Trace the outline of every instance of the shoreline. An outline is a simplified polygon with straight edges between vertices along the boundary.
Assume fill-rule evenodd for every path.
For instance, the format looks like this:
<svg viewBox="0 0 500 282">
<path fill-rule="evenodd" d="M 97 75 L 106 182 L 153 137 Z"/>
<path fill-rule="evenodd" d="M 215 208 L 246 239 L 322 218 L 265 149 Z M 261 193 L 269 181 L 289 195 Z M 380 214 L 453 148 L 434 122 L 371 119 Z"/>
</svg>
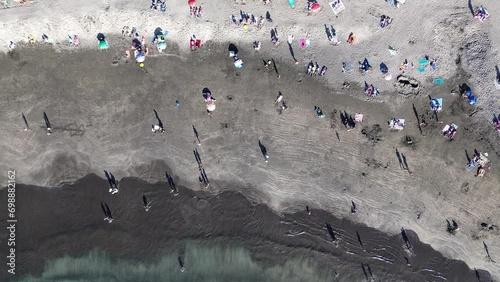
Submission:
<svg viewBox="0 0 500 282">
<path fill-rule="evenodd" d="M 130 258 L 148 264 L 158 263 L 164 254 L 179 254 L 188 263 L 194 259 L 188 256 L 197 252 L 193 250 L 186 252 L 186 247 L 192 249 L 194 245 L 212 247 L 218 246 L 248 248 L 255 263 L 265 268 L 282 266 L 296 259 L 305 260 L 319 269 L 332 269 L 320 275 L 329 275 L 331 281 L 335 272 L 339 273 L 338 281 L 351 281 L 365 277 L 358 264 L 369 265 L 375 279 L 408 282 L 443 277 L 450 281 L 472 280 L 477 274 L 463 262 L 447 259 L 428 245 L 421 243 L 414 232 L 406 230 L 413 248 L 413 255 L 404 249 L 404 242 L 400 234 L 391 236 L 361 224 L 356 224 L 347 219 L 337 219 L 327 212 L 313 208 L 311 216 L 304 210 L 293 214 L 285 213 L 277 215 L 267 205 L 252 203 L 238 192 L 225 192 L 218 194 L 195 191 L 180 187 L 178 196 L 169 193 L 167 183 L 150 183 L 134 178 L 125 178 L 118 181 L 120 192 L 112 196 L 108 193 L 106 180 L 92 174 L 78 180 L 74 185 L 66 185 L 47 191 L 42 187 L 18 185 L 19 242 L 25 242 L 17 249 L 18 273 L 25 273 L 28 268 L 35 277 L 41 273 L 45 262 L 65 256 L 78 257 L 96 249 L 106 252 L 120 260 Z M 110 224 L 102 220 L 99 200 L 108 203 L 113 212 L 114 221 Z M 331 243 L 324 222 L 330 223 L 339 239 L 339 247 Z M 154 204 L 149 212 L 144 212 L 140 199 L 143 192 Z M 482 281 L 491 281 L 486 271 L 478 270 Z M 364 252 L 356 238 L 356 232 L 360 232 L 364 247 Z M 189 275 L 191 265 L 187 264 L 185 275 Z M 409 258 L 411 266 L 407 266 L 404 256 Z M 61 249 L 54 246 L 66 246 Z M 112 271 L 106 275 L 113 275 Z"/>
</svg>

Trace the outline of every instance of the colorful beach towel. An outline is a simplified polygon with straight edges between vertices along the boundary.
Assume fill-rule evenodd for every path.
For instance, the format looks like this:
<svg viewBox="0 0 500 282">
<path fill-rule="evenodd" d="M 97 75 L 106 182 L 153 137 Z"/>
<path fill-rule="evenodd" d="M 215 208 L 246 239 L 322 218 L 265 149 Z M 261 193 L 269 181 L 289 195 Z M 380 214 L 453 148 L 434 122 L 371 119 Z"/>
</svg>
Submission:
<svg viewBox="0 0 500 282">
<path fill-rule="evenodd" d="M 332 9 L 334 14 L 337 15 L 344 10 L 345 10 L 345 7 L 342 1 L 343 0 L 336 0 L 331 2 L 330 1 L 329 5 Z"/>
</svg>

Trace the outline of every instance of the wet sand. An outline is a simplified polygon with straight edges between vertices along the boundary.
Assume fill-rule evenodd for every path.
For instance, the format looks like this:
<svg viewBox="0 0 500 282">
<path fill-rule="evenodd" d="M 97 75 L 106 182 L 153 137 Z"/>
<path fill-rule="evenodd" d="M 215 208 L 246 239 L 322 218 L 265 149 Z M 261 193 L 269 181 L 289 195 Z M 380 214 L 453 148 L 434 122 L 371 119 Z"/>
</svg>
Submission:
<svg viewBox="0 0 500 282">
<path fill-rule="evenodd" d="M 179 196 L 170 193 L 167 183 L 163 182 L 153 184 L 133 178 L 125 178 L 117 182 L 121 192 L 110 196 L 107 181 L 94 175 L 88 175 L 74 184 L 51 188 L 21 185 L 17 185 L 18 220 L 17 279 L 30 274 L 36 278 L 42 273 L 47 262 L 64 256 L 80 257 L 96 250 L 105 251 L 117 260 L 137 260 L 148 265 L 154 265 L 165 255 L 181 256 L 185 262 L 193 260 L 189 256 L 194 245 L 209 247 L 216 246 L 249 248 L 253 261 L 266 269 L 292 262 L 298 259 L 306 259 L 316 270 L 310 281 L 360 281 L 365 278 L 361 265 L 369 266 L 376 281 L 491 281 L 489 273 L 479 270 L 480 280 L 476 280 L 476 274 L 463 262 L 445 258 L 428 245 L 420 243 L 416 234 L 408 230 L 408 236 L 413 248 L 413 254 L 406 250 L 401 235 L 390 236 L 366 226 L 352 223 L 349 218 L 339 220 L 326 211 L 313 209 L 310 216 L 305 210 L 295 213 L 276 214 L 265 205 L 252 203 L 238 192 L 225 192 L 217 196 L 203 191 L 193 191 L 180 186 Z M 194 277 L 188 278 L 196 272 L 186 263 L 182 279 L 172 274 L 172 281 L 197 281 Z M 100 205 L 101 200 L 109 205 L 114 219 L 111 224 L 104 220 Z M 333 244 L 326 229 L 326 223 L 330 223 L 339 241 L 338 248 Z M 154 203 L 147 213 L 142 206 L 142 194 Z M 364 249 L 359 244 L 356 233 L 360 234 Z M 13 278 L 2 272 L 2 279 Z M 407 266 L 404 256 L 409 258 L 411 266 Z M 228 281 L 229 277 L 220 277 L 221 281 Z M 0 192 L 3 198 L 6 194 L 5 189 Z M 333 277 L 335 272 L 339 273 L 338 278 Z M 63 274 L 58 279 L 65 279 Z"/>
<path fill-rule="evenodd" d="M 471 152 L 474 148 L 489 152 L 493 167 L 498 167 L 497 155 L 485 135 L 490 126 L 475 119 L 474 110 L 463 100 L 450 94 L 450 89 L 466 79 L 463 72 L 442 86 L 427 85 L 427 91 L 446 98 L 439 122 L 431 118 L 427 95 L 405 98 L 395 93 L 385 92 L 375 99 L 366 99 L 360 85 L 353 81 L 350 90 L 328 87 L 324 79 L 305 77 L 303 65 L 289 65 L 276 58 L 281 78 L 277 79 L 275 73 L 263 71 L 262 59 L 270 58 L 265 54 L 257 54 L 248 46 L 238 44 L 245 67 L 237 71 L 227 53 L 227 44 L 207 43 L 203 48 L 188 56 L 171 43 L 168 55 L 147 59 L 147 76 L 134 64 L 123 61 L 123 49 L 118 47 L 104 52 L 90 51 L 56 53 L 49 49 L 38 48 L 18 49 L 0 60 L 0 80 L 6 111 L 1 113 L 1 120 L 9 134 L 3 137 L 1 166 L 18 170 L 18 182 L 51 187 L 73 182 L 90 173 L 109 170 L 119 179 L 130 176 L 150 182 L 163 181 L 165 161 L 179 185 L 198 190 L 198 172 L 192 149 L 198 148 L 211 183 L 210 194 L 232 191 L 240 192 L 254 203 L 262 203 L 279 212 L 293 213 L 307 206 L 327 210 L 339 218 L 348 218 L 395 235 L 403 227 L 415 230 L 422 239 L 450 258 L 464 259 L 470 266 L 494 272 L 498 269 L 485 258 L 482 241 L 487 243 L 493 256 L 499 253 L 498 232 L 483 232 L 480 226 L 481 221 L 497 224 L 498 175 L 493 171 L 480 179 L 464 172 L 466 161 L 464 150 Z M 340 124 L 339 111 L 365 114 L 365 121 L 350 132 Z M 217 100 L 217 109 L 211 118 L 206 115 L 201 90 L 207 86 Z M 459 123 L 459 132 L 454 142 L 447 142 L 440 133 L 443 123 Z M 407 126 L 403 132 L 389 132 L 386 123 L 390 117 L 407 118 Z M 155 122 L 153 109 L 157 109 L 167 130 L 163 135 L 151 133 L 151 124 Z M 279 116 L 273 101 L 280 90 L 291 107 Z M 446 219 L 455 219 L 460 224 L 460 231 L 454 237 L 446 233 Z M 400 169 L 395 152 L 396 148 L 406 156 L 412 175 Z M 42 124 L 42 111 L 47 112 L 55 133 L 48 138 Z M 420 135 L 412 105 L 429 122 Z M 267 148 L 271 158 L 266 164 L 258 146 L 259 139 Z M 24 132 L 20 113 L 25 112 L 32 131 Z M 320 106 L 328 117 L 320 120 L 314 115 L 314 106 Z M 349 208 L 351 199 L 358 203 L 358 212 L 351 217 Z M 92 200 L 86 194 L 87 208 L 98 207 L 100 199 Z M 197 145 L 192 129 L 193 124 L 199 130 L 202 146 Z M 413 137 L 413 146 L 403 143 L 406 136 Z M 78 246 L 67 245 L 65 251 L 80 250 Z M 129 38 L 122 40 L 123 46 L 128 46 Z M 175 100 L 181 101 L 181 107 L 175 108 Z M 60 228 L 73 228 L 71 223 Z M 329 118 L 336 109 L 335 119 Z M 110 37 L 117 43 L 121 39 Z"/>
</svg>

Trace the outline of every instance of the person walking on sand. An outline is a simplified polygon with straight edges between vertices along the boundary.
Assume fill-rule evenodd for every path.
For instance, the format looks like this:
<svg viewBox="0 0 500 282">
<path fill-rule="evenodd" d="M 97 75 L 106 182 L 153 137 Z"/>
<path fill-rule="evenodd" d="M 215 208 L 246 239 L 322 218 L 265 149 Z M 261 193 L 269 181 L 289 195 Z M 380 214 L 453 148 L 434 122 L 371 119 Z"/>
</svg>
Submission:
<svg viewBox="0 0 500 282">
<path fill-rule="evenodd" d="M 152 131 L 153 133 L 157 133 L 158 131 L 162 133 L 162 135 L 165 131 L 163 124 L 161 120 L 158 115 L 157 111 L 154 109 L 153 109 L 155 116 L 158 121 L 158 125 L 152 125 Z"/>
<path fill-rule="evenodd" d="M 267 163 L 269 158 L 269 153 L 268 155 L 267 149 L 261 142 L 259 139 L 258 144 L 260 148 L 261 152 L 265 159 L 266 164 Z"/>
<path fill-rule="evenodd" d="M 146 212 L 148 212 L 152 205 L 152 202 L 148 202 L 146 197 L 144 194 L 142 198 L 143 200 L 143 207 L 144 207 Z"/>
<path fill-rule="evenodd" d="M 283 98 L 283 96 L 281 92 L 280 91 L 277 97 L 276 96 L 275 103 L 277 104 L 281 102 Z"/>
<path fill-rule="evenodd" d="M 26 116 L 25 117 L 24 113 L 22 113 L 22 118 L 25 124 L 26 128 L 23 130 L 26 131 L 30 130 L 30 129 Z"/>
<path fill-rule="evenodd" d="M 351 45 L 353 45 L 356 39 L 356 38 L 353 32 L 351 32 L 348 37 L 347 42 Z"/>
<path fill-rule="evenodd" d="M 46 125 L 47 135 L 51 135 L 52 131 L 51 123 L 50 122 L 48 118 L 46 113 L 44 111 L 43 114 L 44 120 Z"/>
</svg>

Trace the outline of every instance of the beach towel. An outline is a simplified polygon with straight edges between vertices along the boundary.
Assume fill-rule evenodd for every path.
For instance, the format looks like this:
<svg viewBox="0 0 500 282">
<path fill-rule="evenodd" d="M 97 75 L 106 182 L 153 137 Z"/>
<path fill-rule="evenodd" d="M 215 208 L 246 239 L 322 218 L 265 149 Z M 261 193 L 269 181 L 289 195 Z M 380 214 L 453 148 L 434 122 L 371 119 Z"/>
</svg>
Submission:
<svg viewBox="0 0 500 282">
<path fill-rule="evenodd" d="M 442 78 L 434 78 L 434 84 L 440 85 L 444 84 L 444 79 Z"/>
<path fill-rule="evenodd" d="M 295 8 L 295 1 L 293 0 L 288 0 L 289 4 L 292 8 Z"/>
<path fill-rule="evenodd" d="M 160 42 L 157 44 L 157 48 L 161 50 L 162 50 L 166 49 L 167 46 L 166 42 L 162 41 L 164 42 Z"/>
<path fill-rule="evenodd" d="M 426 66 L 429 62 L 427 59 L 423 58 L 422 58 L 418 60 L 419 65 L 421 65 Z"/>
<path fill-rule="evenodd" d="M 243 64 L 242 60 L 235 56 L 234 59 L 234 64 L 236 68 L 242 68 Z"/>
<path fill-rule="evenodd" d="M 397 55 L 397 51 L 394 47 L 389 45 L 388 49 L 391 56 L 393 56 Z"/>
<path fill-rule="evenodd" d="M 389 128 L 395 130 L 401 131 L 404 128 L 405 124 L 405 119 L 398 119 L 394 118 L 390 120 L 389 124 Z"/>
<path fill-rule="evenodd" d="M 470 173 L 474 172 L 476 170 L 477 164 L 477 163 L 471 160 L 466 166 L 467 171 Z"/>
<path fill-rule="evenodd" d="M 352 63 L 350 62 L 343 62 L 343 72 L 349 73 L 352 72 Z"/>
<path fill-rule="evenodd" d="M 442 109 L 443 103 L 443 99 L 441 98 L 432 98 L 430 104 L 431 110 L 435 110 L 433 109 L 437 108 L 436 112 L 437 111 L 441 111 Z"/>
<path fill-rule="evenodd" d="M 425 72 L 426 71 L 426 67 L 429 63 L 430 62 L 426 59 L 424 58 L 420 58 L 418 62 L 419 66 L 417 70 L 421 73 Z"/>
<path fill-rule="evenodd" d="M 500 81 L 497 79 L 494 80 L 495 88 L 498 90 L 500 90 Z"/>
<path fill-rule="evenodd" d="M 99 49 L 108 49 L 109 47 L 109 43 L 108 45 L 107 41 L 103 40 L 104 41 L 99 41 L 99 44 L 98 45 Z"/>
<path fill-rule="evenodd" d="M 334 14 L 337 15 L 344 10 L 345 10 L 345 7 L 342 1 L 343 0 L 336 0 L 334 1 L 329 3 L 329 5 L 332 9 Z"/>
<path fill-rule="evenodd" d="M 459 127 L 455 124 L 453 123 L 450 125 L 447 124 L 447 126 L 446 124 L 442 131 L 442 133 L 444 133 L 448 131 L 452 128 L 454 128 L 456 131 L 458 128 Z"/>
<path fill-rule="evenodd" d="M 363 114 L 359 113 L 356 113 L 355 116 L 355 121 L 359 123 L 361 123 L 363 120 Z"/>
<path fill-rule="evenodd" d="M 477 100 L 477 97 L 472 95 L 470 97 L 469 95 L 468 101 L 470 105 L 472 105 L 476 104 Z"/>
</svg>

